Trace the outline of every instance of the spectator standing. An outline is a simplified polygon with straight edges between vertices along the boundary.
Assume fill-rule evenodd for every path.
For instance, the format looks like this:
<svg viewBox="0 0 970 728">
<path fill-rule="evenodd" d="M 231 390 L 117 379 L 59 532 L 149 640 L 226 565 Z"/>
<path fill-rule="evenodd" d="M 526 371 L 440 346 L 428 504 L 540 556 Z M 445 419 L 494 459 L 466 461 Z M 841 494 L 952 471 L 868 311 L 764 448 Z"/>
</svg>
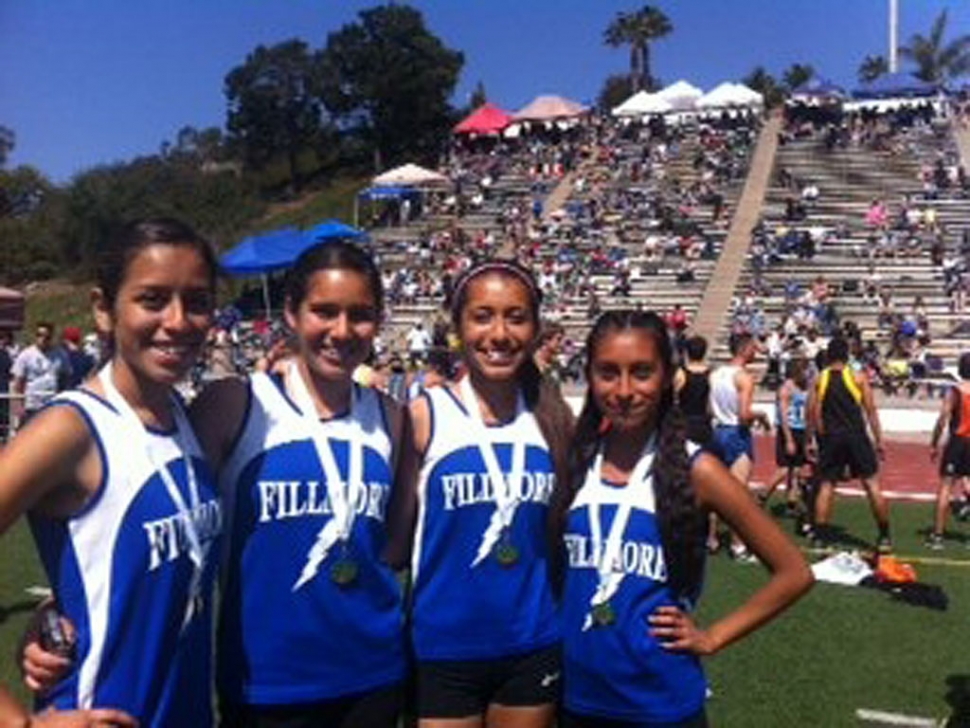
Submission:
<svg viewBox="0 0 970 728">
<path fill-rule="evenodd" d="M 65 388 L 71 378 L 71 369 L 67 356 L 62 349 L 53 345 L 54 325 L 47 322 L 41 322 L 35 328 L 35 342 L 19 353 L 12 365 L 12 391 L 15 396 L 11 409 L 18 426 L 22 426 L 55 394 Z"/>
<path fill-rule="evenodd" d="M 70 326 L 64 328 L 62 334 L 62 345 L 70 365 L 71 373 L 67 383 L 67 388 L 74 388 L 80 385 L 94 367 L 95 361 L 81 346 L 82 337 L 81 330 L 77 327 Z"/>
<path fill-rule="evenodd" d="M 410 363 L 413 365 L 426 360 L 427 352 L 431 345 L 432 341 L 429 333 L 425 330 L 423 322 L 417 321 L 406 335 L 406 340 L 409 356 Z"/>
</svg>

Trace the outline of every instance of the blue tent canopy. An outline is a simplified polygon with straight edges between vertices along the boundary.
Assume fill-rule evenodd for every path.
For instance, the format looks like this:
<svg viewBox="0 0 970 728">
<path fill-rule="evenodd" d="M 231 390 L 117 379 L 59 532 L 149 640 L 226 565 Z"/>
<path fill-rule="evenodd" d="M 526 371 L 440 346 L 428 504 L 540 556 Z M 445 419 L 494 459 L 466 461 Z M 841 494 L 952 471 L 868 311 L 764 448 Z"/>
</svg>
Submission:
<svg viewBox="0 0 970 728">
<path fill-rule="evenodd" d="M 911 97 L 925 97 L 934 95 L 941 89 L 938 85 L 921 80 L 909 73 L 903 72 L 882 75 L 868 84 L 864 84 L 853 91 L 853 97 L 858 98 L 888 98 Z"/>
<path fill-rule="evenodd" d="M 421 194 L 419 191 L 413 188 L 404 186 L 378 186 L 365 189 L 358 193 L 358 198 L 368 201 L 387 199 L 399 199 L 407 197 L 415 197 Z"/>
<path fill-rule="evenodd" d="M 220 263 L 223 269 L 230 275 L 240 277 L 264 274 L 285 268 L 293 264 L 303 251 L 324 240 L 337 239 L 359 239 L 367 236 L 362 231 L 336 220 L 326 220 L 307 231 L 303 231 L 290 227 L 249 237 L 221 256 Z"/>
<path fill-rule="evenodd" d="M 327 219 L 306 231 L 306 235 L 311 242 L 319 242 L 325 240 L 341 238 L 348 239 L 360 239 L 366 237 L 366 233 L 352 226 L 335 219 Z"/>
</svg>

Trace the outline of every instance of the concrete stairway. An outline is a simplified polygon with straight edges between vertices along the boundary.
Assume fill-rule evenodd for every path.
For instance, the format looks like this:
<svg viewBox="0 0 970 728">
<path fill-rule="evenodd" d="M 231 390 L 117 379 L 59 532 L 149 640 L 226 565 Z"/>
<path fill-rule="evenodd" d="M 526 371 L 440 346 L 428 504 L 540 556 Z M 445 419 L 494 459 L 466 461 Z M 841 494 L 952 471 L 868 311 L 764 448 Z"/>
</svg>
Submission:
<svg viewBox="0 0 970 728">
<path fill-rule="evenodd" d="M 713 342 L 723 328 L 737 284 L 744 266 L 753 228 L 758 221 L 773 167 L 782 120 L 780 115 L 774 114 L 761 130 L 744 189 L 730 226 L 727 238 L 716 266 L 702 298 L 693 326 L 694 332 Z"/>
</svg>

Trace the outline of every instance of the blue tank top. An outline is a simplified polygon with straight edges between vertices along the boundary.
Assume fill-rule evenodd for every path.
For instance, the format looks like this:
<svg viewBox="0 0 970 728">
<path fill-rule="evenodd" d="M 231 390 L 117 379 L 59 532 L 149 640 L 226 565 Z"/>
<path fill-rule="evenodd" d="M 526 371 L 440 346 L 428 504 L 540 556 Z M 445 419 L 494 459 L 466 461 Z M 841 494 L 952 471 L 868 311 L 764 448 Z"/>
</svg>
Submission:
<svg viewBox="0 0 970 728">
<path fill-rule="evenodd" d="M 806 390 L 796 388 L 792 388 L 789 400 L 789 406 L 787 412 L 781 413 L 781 401 L 779 397 L 776 403 L 776 421 L 781 422 L 783 416 L 786 420 L 790 429 L 802 431 L 806 429 L 806 416 L 807 400 L 808 394 Z"/>
<path fill-rule="evenodd" d="M 178 433 L 191 455 L 200 500 L 188 510 L 202 546 L 203 558 L 198 592 L 191 590 L 195 568 L 190 555 L 185 521 L 151 458 L 137 447 L 120 414 L 109 403 L 85 389 L 59 395 L 47 406 L 71 406 L 81 413 L 96 440 L 104 469 L 99 491 L 83 511 L 64 521 L 34 513 L 29 517 L 39 552 L 60 608 L 77 630 L 76 657 L 67 675 L 41 700 L 60 709 L 110 707 L 129 711 L 145 728 L 211 727 L 212 592 L 223 520 L 214 481 L 192 432 Z M 156 462 L 165 463 L 185 504 L 193 504 L 180 444 L 175 432 L 148 431 L 148 445 Z"/>
<path fill-rule="evenodd" d="M 667 651 L 649 634 L 648 618 L 659 606 L 678 605 L 667 585 L 666 567 L 657 516 L 652 477 L 622 487 L 600 480 L 598 476 L 581 487 L 569 512 L 564 537 L 568 561 L 563 598 L 564 660 L 564 704 L 571 712 L 612 720 L 654 724 L 681 721 L 702 711 L 707 684 L 699 661 L 695 656 Z M 600 626 L 591 622 L 591 601 L 599 584 L 596 553 L 601 547 L 593 544 L 592 513 L 598 505 L 601 539 L 606 540 L 618 510 L 623 503 L 631 505 L 630 516 L 620 540 L 616 564 L 623 575 L 609 602 L 615 615 L 614 624 Z"/>
<path fill-rule="evenodd" d="M 506 657 L 546 647 L 558 642 L 561 628 L 549 581 L 546 518 L 555 478 L 547 445 L 532 414 L 524 409 L 510 422 L 488 428 L 500 471 L 508 478 L 514 441 L 526 443 L 523 482 L 513 491 L 517 503 L 509 530 L 508 540 L 518 552 L 518 561 L 509 567 L 490 555 L 473 565 L 497 507 L 470 416 L 455 394 L 445 386 L 425 390 L 432 421 L 431 435 L 419 477 L 419 511 L 412 566 L 414 586 L 412 619 L 414 647 L 419 660 L 470 660 Z"/>
<path fill-rule="evenodd" d="M 339 471 L 347 478 L 350 434 L 363 438 L 363 489 L 356 504 L 356 514 L 346 551 L 335 545 L 321 562 L 314 564 L 312 552 L 332 514 L 324 474 L 310 434 L 298 408 L 284 392 L 280 379 L 257 373 L 250 379 L 250 404 L 240 437 L 219 475 L 230 519 L 218 639 L 218 684 L 222 697 L 236 704 L 275 705 L 328 700 L 402 681 L 405 674 L 402 591 L 393 571 L 380 560 L 386 539 L 385 518 L 391 487 L 392 446 L 379 393 L 357 386 L 358 402 L 352 420 L 345 415 L 323 422 Z M 330 577 L 335 562 L 348 555 L 359 568 L 353 584 L 342 586 Z"/>
</svg>

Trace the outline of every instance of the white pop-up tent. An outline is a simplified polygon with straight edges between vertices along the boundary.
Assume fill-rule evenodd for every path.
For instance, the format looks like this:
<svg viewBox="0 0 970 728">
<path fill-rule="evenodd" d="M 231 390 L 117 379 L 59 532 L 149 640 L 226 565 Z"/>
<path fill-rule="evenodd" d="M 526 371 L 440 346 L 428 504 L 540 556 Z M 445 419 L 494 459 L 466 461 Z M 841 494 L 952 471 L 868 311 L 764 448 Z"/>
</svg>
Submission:
<svg viewBox="0 0 970 728">
<path fill-rule="evenodd" d="M 438 187 L 447 186 L 452 183 L 447 176 L 419 166 L 411 162 L 383 173 L 373 179 L 372 185 L 376 187 L 397 186 L 428 187 Z"/>
<path fill-rule="evenodd" d="M 734 107 L 753 107 L 763 105 L 763 96 L 744 85 L 724 82 L 697 100 L 696 109 L 712 109 Z"/>
<path fill-rule="evenodd" d="M 670 104 L 673 110 L 678 111 L 688 111 L 693 109 L 697 101 L 704 95 L 702 90 L 684 80 L 679 80 L 656 93 L 657 96 Z"/>
<path fill-rule="evenodd" d="M 621 117 L 636 117 L 654 114 L 662 114 L 672 110 L 671 104 L 657 95 L 641 90 L 613 109 L 611 114 Z"/>
</svg>

